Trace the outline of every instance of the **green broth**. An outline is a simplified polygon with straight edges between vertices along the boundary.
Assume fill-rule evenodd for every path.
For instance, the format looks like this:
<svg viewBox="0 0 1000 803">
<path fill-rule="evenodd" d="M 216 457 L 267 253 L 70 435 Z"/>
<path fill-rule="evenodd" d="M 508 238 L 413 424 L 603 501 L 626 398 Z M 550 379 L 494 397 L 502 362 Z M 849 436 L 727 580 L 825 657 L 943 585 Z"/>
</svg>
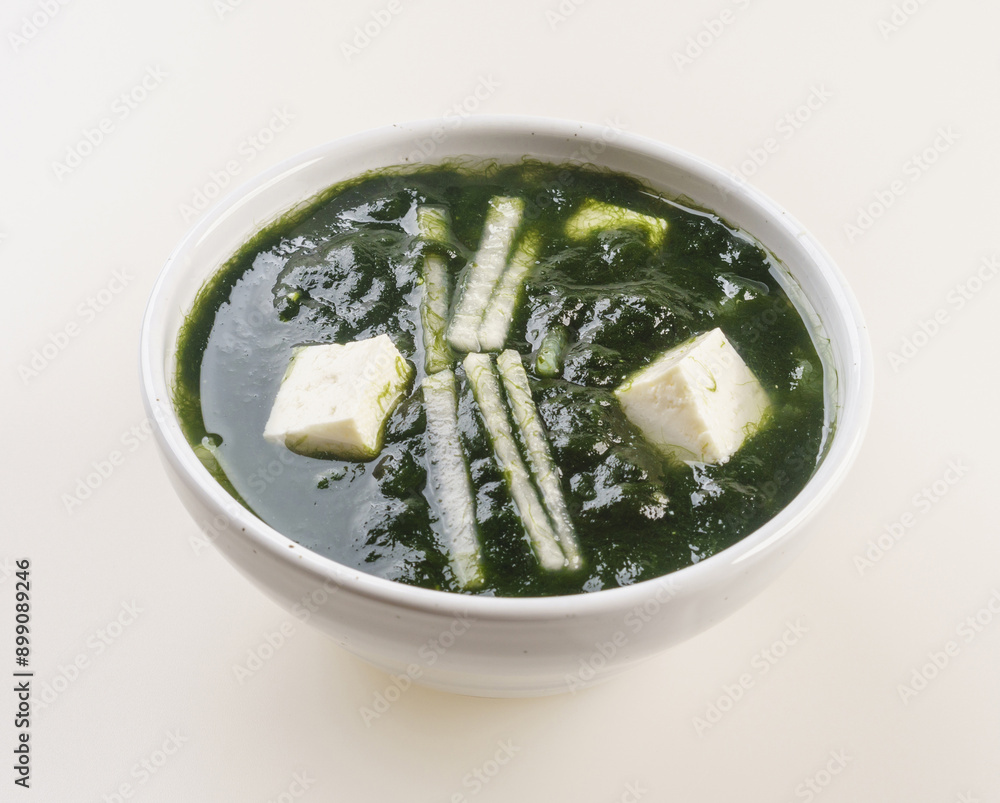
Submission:
<svg viewBox="0 0 1000 803">
<path fill-rule="evenodd" d="M 823 368 L 805 324 L 774 276 L 774 263 L 758 243 L 710 213 L 658 196 L 633 178 L 590 169 L 529 162 L 513 166 L 441 167 L 413 172 L 383 172 L 342 184 L 253 238 L 202 290 L 180 334 L 175 398 L 190 443 L 211 443 L 232 494 L 264 521 L 303 546 L 362 572 L 429 588 L 457 591 L 438 523 L 426 498 L 425 420 L 420 389 L 424 362 L 419 313 L 421 240 L 417 237 L 416 205 L 426 203 L 448 206 L 454 225 L 447 261 L 453 287 L 479 242 L 489 199 L 501 195 L 526 198 L 525 226 L 539 234 L 543 248 L 526 282 L 506 343 L 522 355 L 548 436 L 584 558 L 582 571 L 549 573 L 539 569 L 496 462 L 464 376 L 459 368 L 459 430 L 473 480 L 486 581 L 477 594 L 533 596 L 588 592 L 653 578 L 697 562 L 737 542 L 779 512 L 801 489 L 818 463 L 824 437 Z M 624 415 L 612 390 L 668 348 L 719 326 L 770 395 L 773 409 L 765 425 L 724 465 L 673 462 L 648 443 Z M 385 333 L 416 369 L 414 388 L 388 419 L 383 452 L 369 463 L 303 457 L 262 439 L 264 425 L 294 346 L 351 341 Z M 583 241 L 566 239 L 565 220 L 589 197 L 667 219 L 665 242 L 652 246 L 640 229 L 602 231 Z M 560 376 L 535 375 L 534 358 L 546 334 L 560 325 L 570 334 Z"/>
</svg>

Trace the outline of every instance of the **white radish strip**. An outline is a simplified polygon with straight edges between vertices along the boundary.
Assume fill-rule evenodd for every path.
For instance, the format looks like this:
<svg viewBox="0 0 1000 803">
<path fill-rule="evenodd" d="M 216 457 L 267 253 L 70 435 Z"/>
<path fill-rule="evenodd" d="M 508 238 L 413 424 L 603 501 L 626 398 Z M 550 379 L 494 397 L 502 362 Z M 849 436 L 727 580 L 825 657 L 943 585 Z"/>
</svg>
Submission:
<svg viewBox="0 0 1000 803">
<path fill-rule="evenodd" d="M 478 333 L 483 314 L 506 264 L 516 232 L 523 214 L 524 202 L 521 198 L 498 197 L 491 199 L 484 230 L 478 250 L 466 272 L 465 278 L 459 290 L 454 313 L 447 332 L 449 342 L 457 351 L 472 352 L 480 350 Z"/>
<path fill-rule="evenodd" d="M 526 467 L 520 455 L 501 396 L 500 386 L 489 355 L 480 353 L 468 353 L 463 363 L 497 459 L 511 495 L 539 562 L 544 569 L 551 571 L 564 569 L 566 561 Z"/>
<path fill-rule="evenodd" d="M 450 367 L 453 363 L 453 355 L 445 337 L 450 299 L 450 291 L 446 259 L 438 254 L 424 254 L 422 269 L 423 292 L 420 303 L 420 314 L 425 355 L 425 370 L 430 374 Z M 417 209 L 418 232 L 421 238 L 436 245 L 445 245 L 450 238 L 451 221 L 447 208 L 439 206 L 419 205 Z"/>
<path fill-rule="evenodd" d="M 594 199 L 588 199 L 581 206 L 572 218 L 567 221 L 565 229 L 567 236 L 573 239 L 583 239 L 596 231 L 629 227 L 639 228 L 644 231 L 651 246 L 657 246 L 662 243 L 669 224 L 664 219 L 644 214 L 627 208 L 601 202 Z"/>
<path fill-rule="evenodd" d="M 429 375 L 450 367 L 453 362 L 453 355 L 445 337 L 449 300 L 449 284 L 446 263 L 443 257 L 433 254 L 424 255 L 422 272 L 423 288 L 419 309 L 422 328 L 422 336 L 425 354 L 425 370 Z"/>
<path fill-rule="evenodd" d="M 450 562 L 457 581 L 464 588 L 475 588 L 483 583 L 483 572 L 476 528 L 474 495 L 465 458 L 461 449 L 457 419 L 457 392 L 454 372 L 446 369 L 425 378 L 422 383 L 427 425 L 429 453 L 428 486 L 431 505 L 439 510 L 448 547 Z"/>
<path fill-rule="evenodd" d="M 447 207 L 427 205 L 419 205 L 416 210 L 418 230 L 421 237 L 433 243 L 442 244 L 447 244 L 450 238 L 451 221 Z"/>
<path fill-rule="evenodd" d="M 573 570 L 581 568 L 582 560 L 572 521 L 569 515 L 562 489 L 559 471 L 552 457 L 546 433 L 531 394 L 529 382 L 518 351 L 506 350 L 497 356 L 497 363 L 505 388 L 514 420 L 522 435 L 526 448 L 527 458 L 540 491 L 542 500 L 549 513 L 569 568 Z"/>
<path fill-rule="evenodd" d="M 478 337 L 481 351 L 498 351 L 504 347 L 524 280 L 535 265 L 539 246 L 537 235 L 528 234 L 522 240 L 501 277 L 485 312 L 478 331 Z"/>
</svg>

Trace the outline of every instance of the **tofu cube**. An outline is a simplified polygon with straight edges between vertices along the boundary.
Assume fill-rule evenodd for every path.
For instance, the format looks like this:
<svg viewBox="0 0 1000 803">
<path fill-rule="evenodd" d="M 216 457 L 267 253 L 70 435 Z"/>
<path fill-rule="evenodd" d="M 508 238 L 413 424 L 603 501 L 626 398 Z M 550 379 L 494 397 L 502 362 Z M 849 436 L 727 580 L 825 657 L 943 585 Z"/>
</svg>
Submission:
<svg viewBox="0 0 1000 803">
<path fill-rule="evenodd" d="M 671 456 L 706 463 L 724 463 L 741 447 L 747 437 L 759 427 L 770 405 L 767 394 L 720 329 L 715 328 L 666 352 L 621 385 L 615 392 L 625 414 L 650 442 Z"/>
<path fill-rule="evenodd" d="M 263 433 L 264 438 L 302 455 L 350 460 L 368 460 L 378 455 L 382 447 L 385 421 L 408 390 L 414 371 L 387 335 L 349 343 L 306 346 L 296 350 L 287 368 Z"/>
</svg>

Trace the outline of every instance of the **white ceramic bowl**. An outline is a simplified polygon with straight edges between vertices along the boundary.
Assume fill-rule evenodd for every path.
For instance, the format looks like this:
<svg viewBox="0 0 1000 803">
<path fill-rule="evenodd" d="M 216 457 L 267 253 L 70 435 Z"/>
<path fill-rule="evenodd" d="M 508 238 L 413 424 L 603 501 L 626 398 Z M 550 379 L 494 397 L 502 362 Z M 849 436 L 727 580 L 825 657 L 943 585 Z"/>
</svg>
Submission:
<svg viewBox="0 0 1000 803">
<path fill-rule="evenodd" d="M 809 522 L 842 479 L 859 448 L 868 417 L 872 388 L 870 348 L 859 311 L 840 273 L 818 243 L 782 209 L 753 188 L 700 159 L 657 142 L 598 125 L 525 117 L 478 117 L 415 122 L 367 132 L 323 145 L 284 162 L 231 193 L 205 214 L 169 258 L 151 294 L 141 333 L 142 394 L 171 480 L 190 513 L 228 559 L 255 584 L 294 615 L 320 628 L 351 652 L 397 676 L 386 688 L 402 688 L 414 682 L 466 694 L 504 696 L 545 694 L 578 688 L 608 677 L 712 626 L 747 602 L 777 576 L 803 544 Z M 407 586 L 352 570 L 299 546 L 242 508 L 215 482 L 184 439 L 170 397 L 178 328 L 201 285 L 254 231 L 326 187 L 374 168 L 462 156 L 518 161 L 525 155 L 556 163 L 589 162 L 642 178 L 649 186 L 671 197 L 685 197 L 755 236 L 786 269 L 785 283 L 802 314 L 814 327 L 828 378 L 828 408 L 835 430 L 822 464 L 799 495 L 771 521 L 733 546 L 697 564 L 655 580 L 589 594 L 530 599 L 473 597 Z"/>
</svg>

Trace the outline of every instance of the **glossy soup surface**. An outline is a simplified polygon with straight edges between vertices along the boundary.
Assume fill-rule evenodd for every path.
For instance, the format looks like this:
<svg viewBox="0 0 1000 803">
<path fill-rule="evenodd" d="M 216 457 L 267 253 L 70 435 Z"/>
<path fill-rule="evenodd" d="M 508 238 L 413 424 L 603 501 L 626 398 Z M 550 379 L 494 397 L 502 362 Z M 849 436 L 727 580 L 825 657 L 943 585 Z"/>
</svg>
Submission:
<svg viewBox="0 0 1000 803">
<path fill-rule="evenodd" d="M 568 594 L 632 584 L 697 562 L 735 543 L 780 511 L 806 483 L 816 465 L 825 435 L 822 367 L 808 330 L 772 274 L 773 263 L 755 240 L 706 212 L 657 196 L 632 178 L 572 167 L 527 163 L 513 167 L 437 168 L 414 174 L 383 172 L 330 189 L 306 209 L 277 222 L 245 246 L 203 289 L 180 336 L 176 396 L 187 436 L 227 486 L 255 514 L 294 541 L 345 565 L 389 579 L 435 589 L 458 590 L 426 492 L 425 414 L 420 388 L 424 365 L 419 306 L 422 241 L 416 235 L 416 205 L 430 203 L 448 207 L 454 224 L 448 262 L 453 287 L 480 241 L 489 200 L 497 195 L 525 198 L 524 225 L 539 234 L 542 248 L 522 292 L 506 345 L 522 354 L 585 561 L 581 571 L 551 573 L 540 570 L 505 484 L 458 358 L 460 436 L 472 479 L 487 582 L 476 593 L 515 596 Z M 673 462 L 646 441 L 624 415 L 612 390 L 671 346 L 719 326 L 769 394 L 773 410 L 766 424 L 725 464 Z M 261 438 L 265 423 L 295 345 L 347 342 L 386 333 L 417 372 L 408 395 L 389 417 L 382 453 L 368 463 L 303 457 Z M 661 245 L 652 246 L 645 232 L 635 227 L 604 230 L 580 241 L 566 239 L 565 221 L 589 197 L 667 219 L 668 229 Z M 536 351 L 547 330 L 565 325 L 570 342 L 561 376 L 545 379 L 534 370 Z"/>
</svg>

